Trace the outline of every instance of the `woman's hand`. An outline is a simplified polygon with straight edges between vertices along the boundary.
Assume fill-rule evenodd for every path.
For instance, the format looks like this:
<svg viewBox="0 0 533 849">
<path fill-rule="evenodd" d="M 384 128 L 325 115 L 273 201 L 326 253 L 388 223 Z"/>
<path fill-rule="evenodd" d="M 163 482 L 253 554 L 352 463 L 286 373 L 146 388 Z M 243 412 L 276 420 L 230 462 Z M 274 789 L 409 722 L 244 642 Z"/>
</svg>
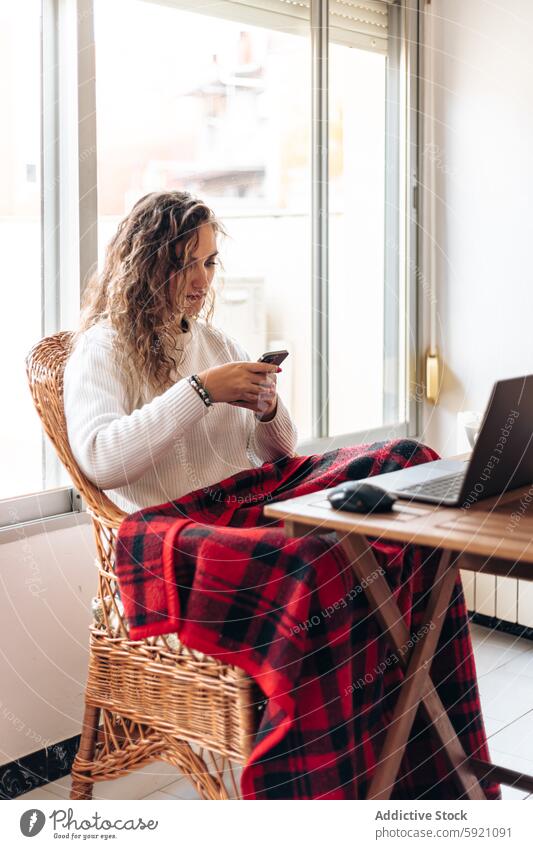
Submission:
<svg viewBox="0 0 533 849">
<path fill-rule="evenodd" d="M 277 410 L 277 391 L 276 386 L 277 378 L 275 373 L 267 375 L 268 386 L 264 387 L 262 392 L 258 396 L 257 402 L 249 403 L 231 402 L 232 405 L 241 406 L 261 414 L 260 421 L 269 421 L 273 419 Z"/>
<path fill-rule="evenodd" d="M 277 404 L 276 373 L 282 369 L 273 364 L 247 361 L 230 363 L 202 371 L 198 376 L 214 402 L 223 402 L 253 410 L 267 417 L 273 415 Z"/>
</svg>

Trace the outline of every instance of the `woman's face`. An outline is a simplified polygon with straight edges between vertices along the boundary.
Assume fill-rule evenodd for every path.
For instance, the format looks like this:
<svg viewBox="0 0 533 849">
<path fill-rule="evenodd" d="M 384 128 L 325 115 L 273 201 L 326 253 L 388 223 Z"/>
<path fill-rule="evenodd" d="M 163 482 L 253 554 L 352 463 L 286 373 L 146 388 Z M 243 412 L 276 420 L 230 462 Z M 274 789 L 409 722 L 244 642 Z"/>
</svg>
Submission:
<svg viewBox="0 0 533 849">
<path fill-rule="evenodd" d="M 184 270 L 185 290 L 185 315 L 192 315 L 199 313 L 204 303 L 215 273 L 217 252 L 216 234 L 210 223 L 199 226 L 197 245 L 193 248 Z M 178 283 L 178 273 L 174 272 L 171 278 L 171 291 L 175 294 Z"/>
</svg>

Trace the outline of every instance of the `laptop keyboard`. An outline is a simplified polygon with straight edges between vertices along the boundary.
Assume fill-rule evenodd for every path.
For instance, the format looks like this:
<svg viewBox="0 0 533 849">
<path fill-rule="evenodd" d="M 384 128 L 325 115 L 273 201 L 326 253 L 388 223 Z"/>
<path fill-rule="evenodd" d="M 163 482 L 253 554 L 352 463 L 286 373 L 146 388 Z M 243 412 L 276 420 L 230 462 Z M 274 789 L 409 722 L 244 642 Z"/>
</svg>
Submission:
<svg viewBox="0 0 533 849">
<path fill-rule="evenodd" d="M 458 499 L 465 474 L 464 472 L 460 472 L 434 479 L 418 484 L 412 485 L 401 490 L 401 494 L 419 494 L 444 499 L 451 498 Z"/>
</svg>

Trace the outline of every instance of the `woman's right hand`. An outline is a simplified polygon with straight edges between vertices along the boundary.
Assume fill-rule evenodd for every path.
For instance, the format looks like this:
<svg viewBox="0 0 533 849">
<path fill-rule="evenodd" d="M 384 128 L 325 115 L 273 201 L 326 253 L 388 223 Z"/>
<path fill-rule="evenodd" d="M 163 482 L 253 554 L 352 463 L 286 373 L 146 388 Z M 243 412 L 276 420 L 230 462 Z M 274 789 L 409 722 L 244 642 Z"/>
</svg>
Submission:
<svg viewBox="0 0 533 849">
<path fill-rule="evenodd" d="M 274 364 L 246 361 L 230 363 L 208 369 L 198 374 L 199 378 L 214 402 L 224 402 L 231 403 L 237 401 L 256 403 L 260 394 L 264 394 L 272 384 L 272 380 L 268 375 L 282 370 Z"/>
</svg>

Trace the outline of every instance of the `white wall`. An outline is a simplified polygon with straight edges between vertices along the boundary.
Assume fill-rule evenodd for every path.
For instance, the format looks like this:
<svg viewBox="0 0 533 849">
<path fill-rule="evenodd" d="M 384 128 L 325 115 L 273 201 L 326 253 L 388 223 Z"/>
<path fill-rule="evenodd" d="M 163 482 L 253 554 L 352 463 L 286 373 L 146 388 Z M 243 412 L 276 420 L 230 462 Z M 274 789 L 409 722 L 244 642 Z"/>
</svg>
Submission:
<svg viewBox="0 0 533 849">
<path fill-rule="evenodd" d="M 440 401 L 436 408 L 426 405 L 424 439 L 444 454 L 456 451 L 456 412 L 463 409 L 483 409 L 495 379 L 533 372 L 533 274 L 530 251 L 533 244 L 533 154 L 533 62 L 531 44 L 533 32 L 533 3 L 529 0 L 501 0 L 497 4 L 483 0 L 433 0 L 432 5 L 438 18 L 435 35 L 436 53 L 436 108 L 437 216 L 439 344 L 445 367 Z"/>
<path fill-rule="evenodd" d="M 5 763 L 80 733 L 88 659 L 89 625 L 91 618 L 91 598 L 96 594 L 97 572 L 94 565 L 95 549 L 92 529 L 87 513 L 46 522 L 40 533 L 32 533 L 31 527 L 8 530 L 10 542 L 4 543 L 0 534 L 0 682 L 0 763 Z"/>
<path fill-rule="evenodd" d="M 533 372 L 533 274 L 531 258 L 533 239 L 533 64 L 531 41 L 533 34 L 533 3 L 529 0 L 466 0 L 431 0 L 438 19 L 435 32 L 436 146 L 431 152 L 437 164 L 437 216 L 439 345 L 444 364 L 442 391 L 436 408 L 426 404 L 423 439 L 446 456 L 464 447 L 457 444 L 456 415 L 459 410 L 483 409 L 495 379 Z M 517 589 L 515 580 L 480 576 L 465 581 L 469 606 L 485 614 L 533 626 L 532 586 L 520 581 L 520 600 L 517 618 Z"/>
</svg>

